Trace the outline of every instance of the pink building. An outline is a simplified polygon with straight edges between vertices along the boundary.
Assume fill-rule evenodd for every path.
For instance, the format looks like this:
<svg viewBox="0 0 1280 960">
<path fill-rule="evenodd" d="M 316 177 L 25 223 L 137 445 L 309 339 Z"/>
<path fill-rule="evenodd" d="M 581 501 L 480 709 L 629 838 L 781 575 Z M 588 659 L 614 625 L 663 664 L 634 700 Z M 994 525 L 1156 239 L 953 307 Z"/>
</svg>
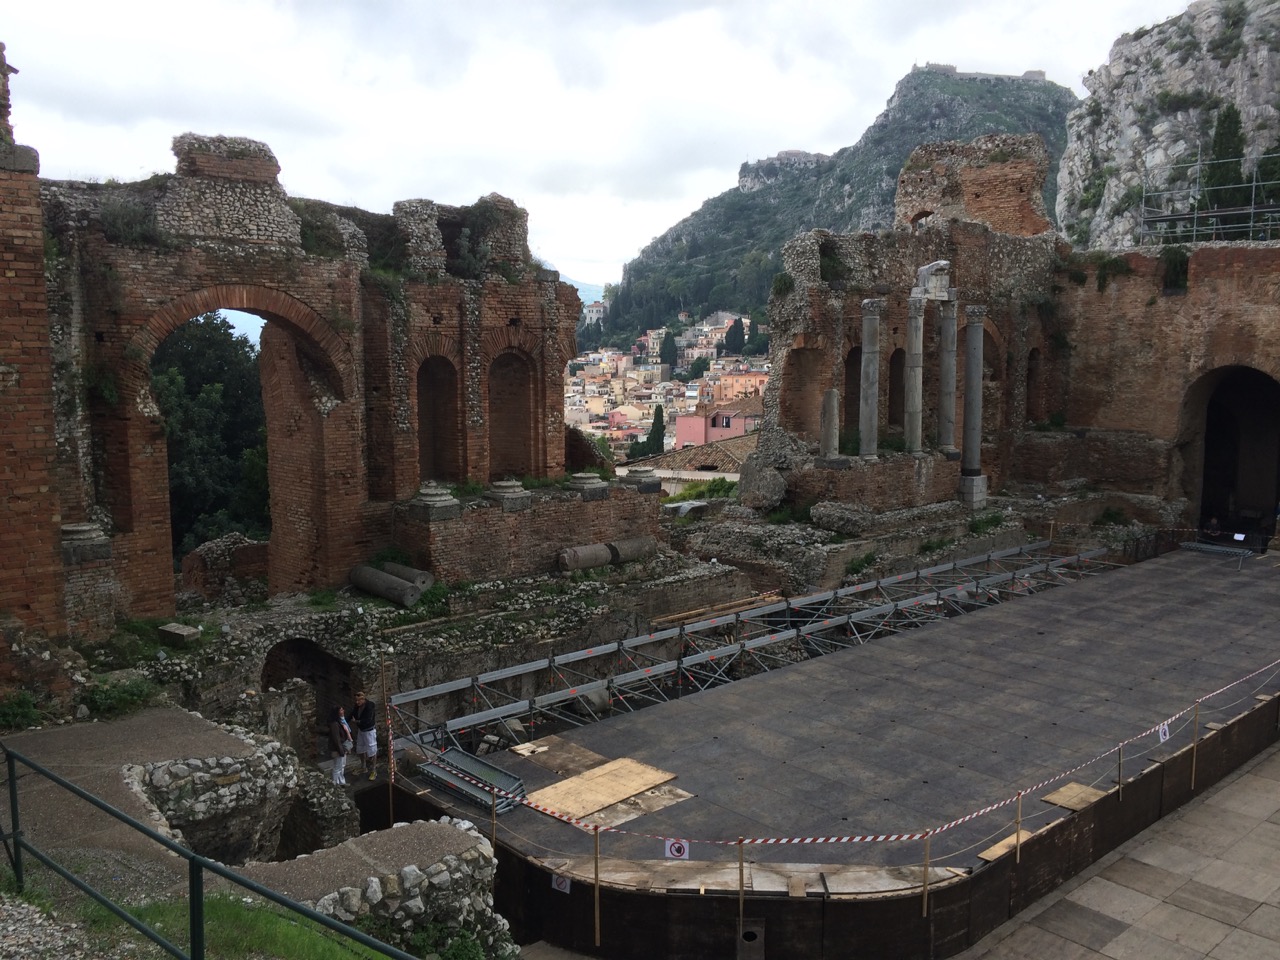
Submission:
<svg viewBox="0 0 1280 960">
<path fill-rule="evenodd" d="M 700 405 L 693 413 L 676 416 L 675 450 L 744 435 L 757 429 L 762 417 L 762 402 L 757 396 L 728 404 L 710 405 Z"/>
</svg>

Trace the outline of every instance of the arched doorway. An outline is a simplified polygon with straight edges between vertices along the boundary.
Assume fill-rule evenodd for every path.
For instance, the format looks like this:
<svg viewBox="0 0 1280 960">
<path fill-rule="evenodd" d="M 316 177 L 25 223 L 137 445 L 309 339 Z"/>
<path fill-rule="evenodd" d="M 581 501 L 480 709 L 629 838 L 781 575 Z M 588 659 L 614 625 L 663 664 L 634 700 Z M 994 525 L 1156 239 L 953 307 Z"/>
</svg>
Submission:
<svg viewBox="0 0 1280 960">
<path fill-rule="evenodd" d="M 457 372 L 452 362 L 443 357 L 433 356 L 427 358 L 419 368 L 417 378 L 419 474 L 421 482 L 433 479 L 456 483 L 463 478 L 461 447 L 460 410 Z"/>
<path fill-rule="evenodd" d="M 1192 450 L 1201 450 L 1197 470 L 1194 455 L 1185 465 L 1193 484 L 1199 488 L 1199 520 L 1216 517 L 1225 530 L 1248 533 L 1274 529 L 1276 505 L 1280 494 L 1280 382 L 1251 367 L 1234 366 L 1212 371 L 1191 387 L 1184 405 L 1184 439 Z"/>
<path fill-rule="evenodd" d="M 489 401 L 490 479 L 518 478 L 533 475 L 534 387 L 532 363 L 524 354 L 508 351 L 494 358 L 489 371 Z"/>
</svg>

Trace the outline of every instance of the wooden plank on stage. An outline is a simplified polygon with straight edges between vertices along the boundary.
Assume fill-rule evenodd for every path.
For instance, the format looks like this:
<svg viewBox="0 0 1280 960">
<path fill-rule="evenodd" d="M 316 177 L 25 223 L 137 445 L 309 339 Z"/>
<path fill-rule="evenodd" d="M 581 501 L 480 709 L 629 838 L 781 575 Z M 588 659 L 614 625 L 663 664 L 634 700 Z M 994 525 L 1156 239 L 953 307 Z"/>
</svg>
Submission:
<svg viewBox="0 0 1280 960">
<path fill-rule="evenodd" d="M 1106 795 L 1104 791 L 1079 783 L 1071 782 L 1043 797 L 1043 801 L 1075 811 L 1081 810 Z"/>
<path fill-rule="evenodd" d="M 1012 834 L 977 855 L 981 859 L 987 862 L 993 861 L 1013 850 L 1018 842 L 1025 843 L 1034 835 L 1029 831 L 1020 829 L 1016 834 Z"/>
<path fill-rule="evenodd" d="M 531 794 L 529 798 L 532 802 L 572 818 L 580 818 L 600 810 L 673 779 L 675 775 L 629 758 L 621 758 L 603 764 Z"/>
</svg>

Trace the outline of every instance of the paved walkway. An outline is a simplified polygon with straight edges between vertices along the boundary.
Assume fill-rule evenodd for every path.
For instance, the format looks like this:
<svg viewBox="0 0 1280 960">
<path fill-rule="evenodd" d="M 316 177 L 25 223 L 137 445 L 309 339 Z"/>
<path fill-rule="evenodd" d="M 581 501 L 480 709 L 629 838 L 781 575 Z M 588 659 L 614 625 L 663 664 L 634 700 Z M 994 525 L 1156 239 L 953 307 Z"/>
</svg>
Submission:
<svg viewBox="0 0 1280 960">
<path fill-rule="evenodd" d="M 963 960 L 1068 960 L 1148 958 L 1163 960 L 1273 960 L 1280 955 L 1280 744 L 1268 749 L 1203 795 L 1136 836 L 960 955 Z"/>
</svg>

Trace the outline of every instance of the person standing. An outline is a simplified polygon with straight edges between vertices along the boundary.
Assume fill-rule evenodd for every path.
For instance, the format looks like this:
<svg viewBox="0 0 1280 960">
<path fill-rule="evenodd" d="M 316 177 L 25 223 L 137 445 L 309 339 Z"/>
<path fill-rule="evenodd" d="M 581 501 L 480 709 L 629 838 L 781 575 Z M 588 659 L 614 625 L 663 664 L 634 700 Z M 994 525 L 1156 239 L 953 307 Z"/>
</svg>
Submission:
<svg viewBox="0 0 1280 960">
<path fill-rule="evenodd" d="M 364 770 L 371 782 L 377 779 L 377 735 L 374 703 L 368 701 L 363 690 L 355 694 L 355 705 L 351 717 L 356 727 L 355 735 L 356 739 L 355 751 L 364 760 Z"/>
<path fill-rule="evenodd" d="M 329 727 L 329 736 L 331 753 L 334 758 L 332 773 L 332 782 L 336 785 L 346 785 L 345 772 L 346 758 L 353 748 L 354 739 L 342 705 L 332 708 Z"/>
</svg>

